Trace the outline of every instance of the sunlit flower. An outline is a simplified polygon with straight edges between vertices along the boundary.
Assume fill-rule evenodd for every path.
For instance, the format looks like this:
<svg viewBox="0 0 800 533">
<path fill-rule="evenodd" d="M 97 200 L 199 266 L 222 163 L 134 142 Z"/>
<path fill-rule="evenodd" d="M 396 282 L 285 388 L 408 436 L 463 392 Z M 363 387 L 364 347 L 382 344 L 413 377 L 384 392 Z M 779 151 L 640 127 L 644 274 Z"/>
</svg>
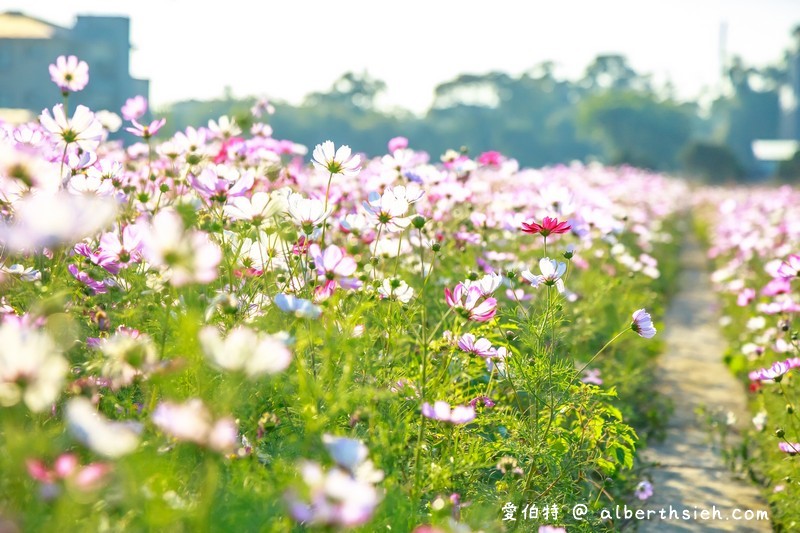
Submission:
<svg viewBox="0 0 800 533">
<path fill-rule="evenodd" d="M 343 145 L 336 150 L 333 141 L 326 141 L 320 145 L 316 145 L 312 155 L 314 166 L 331 174 L 339 174 L 347 176 L 352 176 L 357 175 L 360 169 L 360 157 L 356 155 L 351 156 L 351 150 L 349 146 Z"/>
<path fill-rule="evenodd" d="M 224 207 L 224 212 L 228 215 L 237 220 L 247 220 L 252 222 L 256 226 L 260 226 L 267 220 L 281 210 L 282 207 L 279 201 L 274 201 L 271 195 L 266 192 L 260 191 L 254 193 L 249 198 L 245 196 L 237 196 L 229 198 L 227 203 Z"/>
<path fill-rule="evenodd" d="M 778 273 L 781 277 L 786 278 L 800 277 L 800 254 L 792 254 L 788 256 L 787 260 L 782 263 L 778 269 Z"/>
<path fill-rule="evenodd" d="M 315 199 L 309 199 L 304 197 L 298 193 L 292 193 L 288 198 L 288 213 L 299 227 L 304 231 L 306 235 L 310 235 L 315 227 L 319 225 L 331 214 L 332 210 L 330 206 L 326 209 L 322 201 Z"/>
<path fill-rule="evenodd" d="M 423 416 L 430 419 L 449 422 L 453 424 L 465 424 L 471 422 L 476 416 L 475 410 L 473 406 L 457 406 L 451 409 L 450 405 L 446 402 L 442 401 L 436 401 L 432 407 L 428 402 L 423 403 L 421 410 Z"/>
<path fill-rule="evenodd" d="M 296 316 L 303 318 L 318 318 L 321 314 L 322 310 L 310 301 L 305 299 L 298 298 L 292 295 L 283 293 L 275 296 L 274 301 L 277 306 L 283 311 L 292 313 Z"/>
<path fill-rule="evenodd" d="M 757 431 L 762 431 L 765 429 L 767 420 L 767 411 L 760 411 L 752 418 L 752 422 Z"/>
<path fill-rule="evenodd" d="M 548 286 L 555 286 L 559 293 L 563 293 L 566 291 L 562 277 L 566 271 L 566 264 L 557 260 L 548 258 L 542 258 L 539 262 L 539 267 L 542 275 L 535 275 L 527 269 L 519 274 L 535 288 L 541 284 Z"/>
<path fill-rule="evenodd" d="M 780 441 L 778 445 L 779 450 L 790 455 L 795 455 L 800 454 L 800 442 L 786 442 Z"/>
<path fill-rule="evenodd" d="M 654 337 L 657 331 L 654 327 L 650 314 L 645 311 L 645 309 L 639 309 L 632 314 L 633 321 L 631 324 L 631 329 L 642 337 L 645 338 L 650 338 Z"/>
<path fill-rule="evenodd" d="M 217 267 L 222 257 L 221 251 L 217 245 L 211 241 L 206 233 L 195 230 L 186 231 L 180 217 L 174 210 L 166 209 L 156 214 L 143 239 L 145 256 L 154 266 L 168 267 L 170 272 L 170 282 L 175 286 L 182 286 L 192 282 L 207 283 L 217 278 Z"/>
<path fill-rule="evenodd" d="M 413 289 L 403 280 L 396 278 L 390 278 L 384 280 L 378 288 L 379 295 L 383 298 L 394 299 L 402 303 L 407 304 L 413 297 L 414 293 Z"/>
<path fill-rule="evenodd" d="M 193 442 L 199 445 L 208 447 L 220 452 L 230 452 L 236 447 L 238 430 L 234 421 L 229 418 L 222 418 L 214 421 L 209 411 L 200 399 L 195 398 L 180 404 L 167 401 L 159 403 L 152 415 L 152 421 L 162 432 L 179 441 Z"/>
<path fill-rule="evenodd" d="M 111 387 L 115 389 L 131 385 L 137 377 L 145 375 L 155 369 L 159 360 L 156 348 L 149 336 L 127 328 L 119 328 L 113 335 L 100 341 L 97 347 L 104 357 L 98 363 L 101 375 L 109 381 Z"/>
<path fill-rule="evenodd" d="M 219 117 L 219 121 L 209 120 L 208 127 L 210 131 L 220 138 L 227 139 L 241 134 L 241 129 L 236 123 L 235 119 L 231 118 L 226 115 Z"/>
<path fill-rule="evenodd" d="M 151 121 L 149 125 L 140 123 L 135 119 L 130 120 L 134 127 L 127 127 L 126 130 L 131 133 L 146 140 L 156 135 L 160 129 L 167 123 L 165 118 L 155 120 Z"/>
<path fill-rule="evenodd" d="M 141 261 L 142 257 L 144 231 L 142 227 L 135 224 L 128 224 L 121 232 L 122 236 L 121 240 L 118 232 L 111 232 L 103 234 L 100 239 L 100 245 L 96 255 L 96 263 L 111 273 L 116 274 L 121 270 Z"/>
<path fill-rule="evenodd" d="M 44 109 L 39 117 L 40 123 L 56 140 L 58 146 L 62 148 L 66 145 L 74 143 L 83 150 L 95 150 L 103 138 L 104 134 L 103 126 L 86 106 L 78 105 L 70 120 L 65 115 L 63 104 L 58 104 L 53 107 L 53 116 L 48 109 Z"/>
<path fill-rule="evenodd" d="M 108 292 L 108 287 L 101 281 L 96 280 L 90 276 L 87 272 L 81 270 L 74 264 L 69 264 L 68 269 L 69 273 L 77 280 L 87 286 L 95 294 L 103 294 Z"/>
<path fill-rule="evenodd" d="M 396 196 L 393 191 L 388 188 L 382 195 L 374 192 L 368 196 L 368 201 L 363 202 L 363 206 L 373 224 L 383 227 L 392 232 L 401 231 L 407 227 L 411 222 L 411 218 L 405 216 L 409 206 L 409 202 L 404 195 L 400 197 Z"/>
<path fill-rule="evenodd" d="M 445 288 L 445 298 L 447 305 L 463 314 L 467 319 L 479 322 L 484 322 L 490 320 L 495 316 L 497 309 L 497 301 L 493 298 L 487 298 L 479 303 L 484 296 L 480 287 L 474 285 L 468 288 L 463 283 L 458 283 L 451 293 L 450 288 Z"/>
<path fill-rule="evenodd" d="M 544 238 L 552 234 L 564 234 L 572 228 L 569 223 L 565 221 L 559 222 L 557 218 L 544 217 L 541 225 L 533 221 L 522 224 L 522 231 L 531 234 L 541 234 Z"/>
<path fill-rule="evenodd" d="M 50 64 L 49 69 L 51 79 L 59 88 L 63 93 L 81 91 L 88 84 L 89 78 L 89 69 L 88 64 L 84 61 L 79 61 L 77 57 L 73 55 L 67 56 L 62 55 L 57 58 L 55 64 Z"/>
<path fill-rule="evenodd" d="M 75 438 L 97 453 L 110 458 L 116 458 L 131 453 L 138 447 L 140 434 L 142 430 L 142 425 L 134 422 L 119 422 L 111 421 L 97 411 L 89 399 L 82 397 L 76 397 L 68 401 L 66 408 L 66 420 L 69 428 Z"/>
<path fill-rule="evenodd" d="M 284 336 L 263 334 L 258 334 L 251 329 L 243 326 L 239 326 L 233 329 L 223 338 L 216 327 L 208 326 L 202 329 L 199 335 L 201 347 L 213 365 L 222 369 L 232 371 L 243 371 L 249 378 L 256 378 L 266 374 L 274 374 L 285 370 L 291 362 L 292 355 L 286 344 Z"/>
<path fill-rule="evenodd" d="M 33 411 L 39 412 L 44 410 L 57 400 L 61 392 L 68 364 L 47 333 L 21 323 L 12 321 L 3 321 L 0 325 L 0 406 L 13 406 L 21 400 Z"/>
<path fill-rule="evenodd" d="M 466 333 L 457 342 L 458 347 L 465 352 L 487 358 L 492 357 L 496 354 L 496 350 L 488 339 L 482 337 L 477 340 L 474 334 Z"/>
<path fill-rule="evenodd" d="M 466 280 L 463 284 L 468 288 L 474 285 L 479 287 L 483 295 L 486 296 L 493 294 L 502 283 L 504 279 L 502 275 L 495 273 L 490 273 L 485 275 L 481 278 L 475 281 Z"/>
<path fill-rule="evenodd" d="M 137 120 L 144 116 L 148 107 L 147 99 L 143 95 L 139 95 L 127 99 L 125 103 L 121 109 L 122 117 L 126 120 L 130 121 Z"/>
</svg>

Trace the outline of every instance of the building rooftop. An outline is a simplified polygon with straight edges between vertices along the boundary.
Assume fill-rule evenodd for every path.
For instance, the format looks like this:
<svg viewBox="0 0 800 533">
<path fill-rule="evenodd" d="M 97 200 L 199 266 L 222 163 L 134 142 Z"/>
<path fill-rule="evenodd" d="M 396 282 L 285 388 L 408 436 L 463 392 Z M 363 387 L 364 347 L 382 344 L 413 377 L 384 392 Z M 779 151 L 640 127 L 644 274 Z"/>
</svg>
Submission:
<svg viewBox="0 0 800 533">
<path fill-rule="evenodd" d="M 16 11 L 7 11 L 0 14 L 0 39 L 47 39 L 65 31 L 65 29 L 38 19 L 28 16 Z"/>
</svg>

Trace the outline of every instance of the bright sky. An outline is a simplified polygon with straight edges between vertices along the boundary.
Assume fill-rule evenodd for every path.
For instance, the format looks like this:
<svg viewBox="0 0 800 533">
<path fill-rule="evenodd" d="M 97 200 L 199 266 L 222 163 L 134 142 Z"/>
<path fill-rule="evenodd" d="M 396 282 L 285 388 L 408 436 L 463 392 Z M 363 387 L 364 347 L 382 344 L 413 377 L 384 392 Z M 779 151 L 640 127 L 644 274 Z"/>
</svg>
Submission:
<svg viewBox="0 0 800 533">
<path fill-rule="evenodd" d="M 747 64 L 762 65 L 778 61 L 791 42 L 791 29 L 800 23 L 800 0 L 491 0 L 403 0 L 395 3 L 372 0 L 290 0 L 278 2 L 255 0 L 228 0 L 210 3 L 198 0 L 0 0 L 0 11 L 15 10 L 69 27 L 77 14 L 127 15 L 131 18 L 132 74 L 151 80 L 151 100 L 155 106 L 182 99 L 217 97 L 229 85 L 236 96 L 254 95 L 299 102 L 308 91 L 325 90 L 346 70 L 365 71 L 389 84 L 385 103 L 421 112 L 431 103 L 434 86 L 461 73 L 484 73 L 495 69 L 517 74 L 547 59 L 558 65 L 557 74 L 576 79 L 597 53 L 623 53 L 638 72 L 653 74 L 656 80 L 670 79 L 681 97 L 694 97 L 718 83 L 720 68 L 720 26 L 727 24 L 727 53 L 741 55 Z"/>
</svg>

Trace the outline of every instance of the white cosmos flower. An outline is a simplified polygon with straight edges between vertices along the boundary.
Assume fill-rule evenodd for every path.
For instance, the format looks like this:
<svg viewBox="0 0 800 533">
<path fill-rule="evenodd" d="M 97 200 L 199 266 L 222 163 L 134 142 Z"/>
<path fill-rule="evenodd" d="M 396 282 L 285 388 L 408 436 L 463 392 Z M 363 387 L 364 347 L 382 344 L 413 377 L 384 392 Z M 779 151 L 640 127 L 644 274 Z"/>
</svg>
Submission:
<svg viewBox="0 0 800 533">
<path fill-rule="evenodd" d="M 561 277 L 566 271 L 566 264 L 549 258 L 542 258 L 539 262 L 539 267 L 542 275 L 536 275 L 527 270 L 521 272 L 521 276 L 529 282 L 532 286 L 536 287 L 541 284 L 551 286 L 555 285 L 559 293 L 565 293 L 565 288 L 564 283 Z"/>
<path fill-rule="evenodd" d="M 0 325 L 0 405 L 7 406 L 16 405 L 21 398 L 31 410 L 37 412 L 42 411 L 56 401 L 61 392 L 65 375 L 68 369 L 68 363 L 62 356 L 47 333 L 27 327 L 15 322 L 5 322 Z"/>
<path fill-rule="evenodd" d="M 255 378 L 265 374 L 273 374 L 283 371 L 289 366 L 292 356 L 284 340 L 285 336 L 277 335 L 258 335 L 250 328 L 239 326 L 230 331 L 224 339 L 215 327 L 207 326 L 201 330 L 199 336 L 201 345 L 206 355 L 215 366 L 230 371 L 244 371 L 249 378 Z"/>
<path fill-rule="evenodd" d="M 359 173 L 361 160 L 358 155 L 351 156 L 351 150 L 349 146 L 343 145 L 336 150 L 333 142 L 329 140 L 321 144 L 316 146 L 313 152 L 313 165 L 319 169 L 334 174 L 339 174 L 347 176 L 353 176 Z"/>
<path fill-rule="evenodd" d="M 0 224 L 0 242 L 17 252 L 39 248 L 73 244 L 86 237 L 94 235 L 113 221 L 116 211 L 116 203 L 109 199 L 87 196 L 78 196 L 61 191 L 54 194 L 46 193 L 26 197 L 14 204 L 14 220 L 12 224 Z"/>
<path fill-rule="evenodd" d="M 238 196 L 229 198 L 228 203 L 224 208 L 225 213 L 235 219 L 252 221 L 254 224 L 259 225 L 279 211 L 281 206 L 279 202 L 273 201 L 269 193 L 260 191 L 255 193 L 249 198 L 242 196 Z"/>
<path fill-rule="evenodd" d="M 300 193 L 292 193 L 288 198 L 288 213 L 292 218 L 303 230 L 306 234 L 310 234 L 314 227 L 322 223 L 332 212 L 332 207 L 325 208 L 324 204 L 321 200 L 304 198 Z"/>
<path fill-rule="evenodd" d="M 116 458 L 132 452 L 138 447 L 140 433 L 142 428 L 140 424 L 132 422 L 118 422 L 109 420 L 98 412 L 87 398 L 77 397 L 69 401 L 66 408 L 66 418 L 68 426 L 75 438 L 97 453 L 110 458 Z"/>
<path fill-rule="evenodd" d="M 406 304 L 412 299 L 414 293 L 413 289 L 405 281 L 395 278 L 385 279 L 378 289 L 378 292 L 383 298 L 394 299 Z"/>
<path fill-rule="evenodd" d="M 76 143 L 82 150 L 94 150 L 103 139 L 104 131 L 102 124 L 98 121 L 93 113 L 86 106 L 78 105 L 71 119 L 67 118 L 64 111 L 63 104 L 57 104 L 53 109 L 52 117 L 48 109 L 44 109 L 39 118 L 41 125 L 56 138 L 57 145 L 61 148 L 68 144 Z"/>
</svg>

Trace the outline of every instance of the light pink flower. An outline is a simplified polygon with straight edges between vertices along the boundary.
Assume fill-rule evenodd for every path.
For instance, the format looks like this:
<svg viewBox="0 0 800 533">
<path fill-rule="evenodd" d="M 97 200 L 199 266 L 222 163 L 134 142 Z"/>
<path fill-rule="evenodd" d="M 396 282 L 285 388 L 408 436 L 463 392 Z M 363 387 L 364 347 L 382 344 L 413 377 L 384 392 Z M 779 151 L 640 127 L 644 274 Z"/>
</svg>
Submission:
<svg viewBox="0 0 800 533">
<path fill-rule="evenodd" d="M 631 325 L 631 329 L 644 338 L 653 338 L 657 332 L 653 325 L 651 317 L 644 309 L 639 309 L 632 314 L 633 321 Z"/>
<path fill-rule="evenodd" d="M 485 298 L 482 302 L 478 303 L 484 296 L 480 287 L 474 285 L 468 288 L 462 283 L 458 283 L 451 293 L 450 288 L 445 288 L 445 300 L 448 305 L 462 314 L 465 318 L 479 322 L 484 322 L 490 320 L 495 316 L 497 309 L 497 302 L 495 298 Z"/>
<path fill-rule="evenodd" d="M 474 420 L 476 415 L 474 407 L 470 406 L 457 406 L 451 409 L 450 405 L 446 402 L 442 401 L 436 401 L 432 407 L 428 402 L 423 403 L 421 410 L 423 416 L 430 419 L 448 422 L 455 424 L 465 424 Z"/>
<path fill-rule="evenodd" d="M 778 269 L 778 274 L 784 278 L 791 278 L 800 276 L 800 254 L 792 254 L 788 256 L 786 261 L 782 263 Z"/>
<path fill-rule="evenodd" d="M 131 120 L 134 127 L 127 127 L 125 130 L 144 139 L 149 139 L 155 135 L 164 126 L 166 122 L 165 118 L 155 120 L 151 121 L 149 125 L 140 124 L 135 118 Z"/>
<path fill-rule="evenodd" d="M 84 61 L 79 61 L 77 57 L 73 55 L 67 56 L 62 55 L 57 58 L 55 63 L 50 65 L 49 68 L 51 79 L 59 88 L 63 93 L 72 92 L 76 92 L 85 88 L 89 80 L 89 69 L 88 64 Z"/>
<path fill-rule="evenodd" d="M 146 113 L 148 106 L 147 100 L 143 95 L 138 95 L 132 98 L 128 98 L 121 109 L 122 117 L 126 120 L 131 121 L 140 119 Z"/>
<path fill-rule="evenodd" d="M 474 354 L 486 358 L 492 357 L 496 355 L 496 350 L 488 339 L 484 338 L 476 339 L 475 335 L 468 333 L 462 336 L 458 341 L 458 347 L 462 350 L 470 354 Z"/>
</svg>

